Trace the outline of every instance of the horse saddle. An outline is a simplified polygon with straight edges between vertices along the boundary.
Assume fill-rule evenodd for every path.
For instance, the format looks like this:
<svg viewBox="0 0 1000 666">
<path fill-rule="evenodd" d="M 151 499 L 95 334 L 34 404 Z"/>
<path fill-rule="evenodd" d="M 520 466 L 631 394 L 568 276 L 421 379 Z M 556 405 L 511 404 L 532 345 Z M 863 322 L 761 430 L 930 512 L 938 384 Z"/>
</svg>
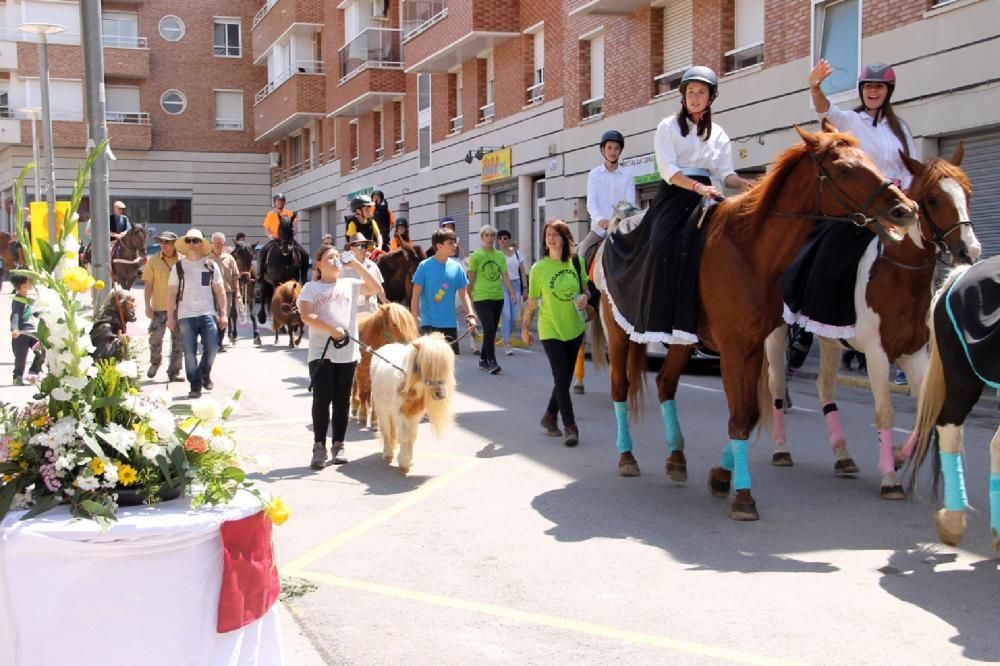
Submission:
<svg viewBox="0 0 1000 666">
<path fill-rule="evenodd" d="M 1000 257 L 993 257 L 974 265 L 955 280 L 942 300 L 950 323 L 956 333 L 970 365 L 982 381 L 995 388 L 1000 388 L 1000 316 Z"/>
</svg>

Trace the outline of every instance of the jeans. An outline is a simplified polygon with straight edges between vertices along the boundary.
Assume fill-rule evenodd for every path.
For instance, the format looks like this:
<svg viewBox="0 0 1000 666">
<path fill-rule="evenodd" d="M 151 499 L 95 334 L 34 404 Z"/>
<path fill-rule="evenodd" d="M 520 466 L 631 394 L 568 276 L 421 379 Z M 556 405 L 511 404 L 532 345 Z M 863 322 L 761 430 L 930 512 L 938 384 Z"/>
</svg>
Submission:
<svg viewBox="0 0 1000 666">
<path fill-rule="evenodd" d="M 503 308 L 504 302 L 500 300 L 482 300 L 473 302 L 474 308 L 483 330 L 483 339 L 480 357 L 482 361 L 496 363 L 495 346 L 496 333 Z"/>
<path fill-rule="evenodd" d="M 570 387 L 579 350 L 584 338 L 582 334 L 576 338 L 566 341 L 555 339 L 545 339 L 541 341 L 552 371 L 554 385 L 547 408 L 550 413 L 562 413 L 562 419 L 564 426 L 576 426 L 575 417 L 570 396 Z"/>
<path fill-rule="evenodd" d="M 183 343 L 185 372 L 192 391 L 200 392 L 205 381 L 210 379 L 213 364 L 218 348 L 219 331 L 216 317 L 212 315 L 203 315 L 179 319 L 177 325 Z M 196 353 L 199 336 L 201 340 L 202 357 L 199 364 Z"/>
<path fill-rule="evenodd" d="M 325 359 L 308 362 L 313 385 L 312 416 L 315 443 L 325 443 L 326 434 L 331 421 L 331 407 L 333 425 L 332 442 L 343 444 L 348 424 L 351 393 L 357 362 L 335 363 Z"/>
<path fill-rule="evenodd" d="M 516 328 L 518 308 L 512 301 L 510 292 L 504 291 L 504 304 L 502 313 L 501 324 L 502 339 L 505 344 L 509 344 L 512 330 Z M 511 280 L 514 292 L 518 296 L 519 302 L 522 295 L 521 279 L 517 278 Z"/>
</svg>

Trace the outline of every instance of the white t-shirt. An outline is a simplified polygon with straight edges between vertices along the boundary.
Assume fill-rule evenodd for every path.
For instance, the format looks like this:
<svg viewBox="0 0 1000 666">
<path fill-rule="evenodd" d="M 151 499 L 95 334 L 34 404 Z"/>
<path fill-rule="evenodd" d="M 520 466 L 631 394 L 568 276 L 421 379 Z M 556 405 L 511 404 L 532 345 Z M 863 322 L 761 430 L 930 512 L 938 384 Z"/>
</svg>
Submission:
<svg viewBox="0 0 1000 666">
<path fill-rule="evenodd" d="M 506 256 L 508 277 L 512 281 L 521 279 L 520 270 L 521 259 L 517 250 L 515 250 L 513 254 Z"/>
<path fill-rule="evenodd" d="M 374 295 L 362 297 L 358 309 L 358 313 L 374 313 L 378 308 L 378 298 Z M 364 266 L 379 284 L 384 284 L 384 279 L 376 263 L 366 258 Z M 356 259 L 342 268 L 339 277 L 346 277 L 358 279 L 360 282 L 360 277 L 357 271 L 354 267 Z"/>
<path fill-rule="evenodd" d="M 210 266 L 207 257 L 194 261 L 181 257 L 178 263 L 172 267 L 168 279 L 168 287 L 179 287 L 179 277 L 177 273 L 177 266 L 181 265 L 184 276 L 183 291 L 180 302 L 177 307 L 176 319 L 180 319 L 200 316 L 217 314 L 215 304 L 213 289 L 213 284 L 222 285 L 222 275 L 217 265 Z"/>
<path fill-rule="evenodd" d="M 905 190 L 909 187 L 912 177 L 899 155 L 902 145 L 883 116 L 876 126 L 872 126 L 873 118 L 867 112 L 842 109 L 833 103 L 825 114 L 819 114 L 820 118 L 827 117 L 840 131 L 849 132 L 859 139 L 862 148 L 872 159 L 881 172 L 888 178 L 895 181 Z M 916 149 L 908 127 L 903 123 L 903 129 L 907 142 L 908 155 L 916 157 Z"/>
<path fill-rule="evenodd" d="M 360 360 L 360 350 L 353 340 L 358 338 L 357 319 L 357 309 L 363 298 L 360 294 L 361 283 L 358 279 L 341 277 L 332 283 L 313 281 L 305 283 L 297 302 L 300 308 L 303 301 L 312 303 L 314 311 L 323 322 L 343 328 L 352 338 L 348 345 L 338 349 L 331 343 L 326 349 L 325 358 L 335 363 L 347 363 Z M 322 332 L 314 332 L 310 330 L 308 362 L 321 359 L 329 336 Z"/>
<path fill-rule="evenodd" d="M 654 139 L 655 156 L 659 174 L 665 182 L 669 182 L 671 177 L 685 167 L 706 169 L 710 172 L 712 181 L 719 187 L 723 186 L 726 176 L 735 173 L 730 140 L 721 127 L 713 122 L 710 135 L 707 142 L 697 135 L 697 125 L 689 121 L 689 131 L 686 137 L 681 135 L 676 114 L 663 119 L 659 124 Z"/>
</svg>

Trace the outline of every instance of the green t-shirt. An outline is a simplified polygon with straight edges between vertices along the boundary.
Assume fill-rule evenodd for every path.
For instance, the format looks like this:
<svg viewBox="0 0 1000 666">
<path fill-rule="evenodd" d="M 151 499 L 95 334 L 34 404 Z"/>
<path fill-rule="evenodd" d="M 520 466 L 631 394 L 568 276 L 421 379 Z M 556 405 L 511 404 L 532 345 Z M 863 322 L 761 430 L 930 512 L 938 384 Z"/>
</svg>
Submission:
<svg viewBox="0 0 1000 666">
<path fill-rule="evenodd" d="M 529 298 L 540 298 L 538 326 L 539 339 L 555 339 L 565 341 L 571 340 L 584 333 L 587 324 L 580 318 L 574 301 L 581 293 L 581 281 L 576 269 L 570 262 L 562 262 L 545 257 L 532 266 L 529 276 Z M 579 262 L 574 256 L 571 260 Z"/>
<path fill-rule="evenodd" d="M 468 265 L 468 272 L 475 274 L 471 297 L 473 301 L 498 300 L 504 300 L 503 287 L 503 273 L 507 271 L 506 257 L 502 251 L 479 249 L 470 255 Z"/>
</svg>

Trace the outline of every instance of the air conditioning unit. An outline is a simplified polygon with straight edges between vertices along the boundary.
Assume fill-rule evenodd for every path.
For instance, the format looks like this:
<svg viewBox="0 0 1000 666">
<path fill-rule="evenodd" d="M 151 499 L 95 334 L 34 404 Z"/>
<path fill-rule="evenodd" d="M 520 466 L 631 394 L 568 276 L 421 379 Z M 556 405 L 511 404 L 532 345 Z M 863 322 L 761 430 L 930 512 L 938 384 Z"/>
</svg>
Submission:
<svg viewBox="0 0 1000 666">
<path fill-rule="evenodd" d="M 280 154 L 276 152 L 271 152 L 269 155 L 269 163 L 270 167 L 274 168 L 279 167 L 281 163 Z"/>
</svg>

